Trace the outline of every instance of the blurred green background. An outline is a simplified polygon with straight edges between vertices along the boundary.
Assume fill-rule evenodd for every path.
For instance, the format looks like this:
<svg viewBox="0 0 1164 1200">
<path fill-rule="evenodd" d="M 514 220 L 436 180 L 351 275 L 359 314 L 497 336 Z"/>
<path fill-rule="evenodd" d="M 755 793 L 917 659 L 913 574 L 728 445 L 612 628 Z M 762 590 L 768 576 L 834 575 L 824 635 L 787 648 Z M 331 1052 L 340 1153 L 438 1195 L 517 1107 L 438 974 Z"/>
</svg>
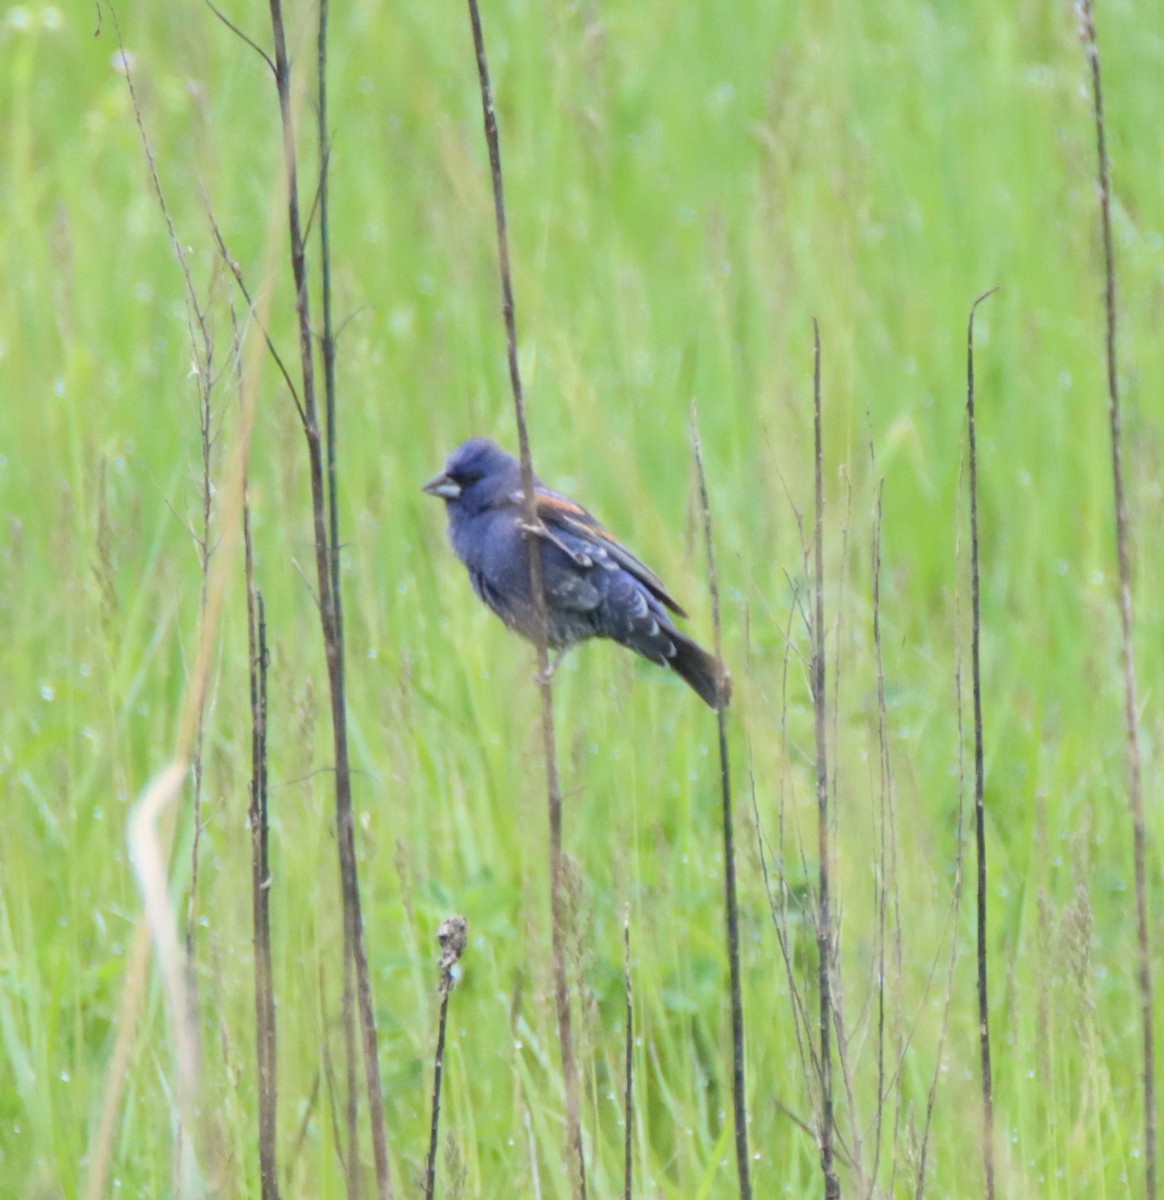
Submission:
<svg viewBox="0 0 1164 1200">
<path fill-rule="evenodd" d="M 815 949 L 805 902 L 816 868 L 803 535 L 811 510 L 811 319 L 823 336 L 830 704 L 846 1081 L 838 1076 L 846 1194 L 916 1195 L 930 1082 L 938 1075 L 924 1194 L 981 1195 L 971 887 L 951 920 L 968 737 L 968 616 L 964 409 L 966 316 L 976 294 L 1003 287 L 979 312 L 978 386 L 992 1007 L 1000 1195 L 1140 1196 L 1143 1152 L 1130 834 L 1124 770 L 1093 127 L 1074 15 L 1066 3 L 504 2 L 483 11 L 502 136 L 524 377 L 538 473 L 594 510 L 666 579 L 710 639 L 687 421 L 697 397 L 716 528 L 733 705 L 750 1121 L 756 1195 L 819 1193 L 813 1111 L 760 857 L 791 899 L 781 915 L 795 978 L 811 1010 Z M 332 5 L 333 241 L 339 352 L 341 527 L 358 846 L 397 1196 L 420 1195 L 437 1005 L 434 931 L 455 910 L 471 922 L 462 985 L 453 996 L 438 1195 L 567 1197 L 561 1158 L 563 1101 L 550 982 L 545 810 L 532 653 L 477 604 L 420 484 L 471 433 L 515 444 L 499 308 L 491 200 L 468 18 L 461 4 L 356 2 Z M 140 899 L 124 848 L 128 809 L 171 752 L 198 621 L 202 457 L 183 283 L 145 163 L 108 8 L 29 3 L 0 10 L 0 1197 L 75 1197 L 83 1187 Z M 604 643 L 570 657 L 556 678 L 571 887 L 570 954 L 593 1196 L 621 1189 L 622 922 L 630 912 L 636 1015 L 636 1196 L 688 1198 L 734 1195 L 715 723 L 680 682 Z M 250 471 L 256 559 L 271 637 L 272 910 L 279 1027 L 279 1148 L 285 1196 L 342 1196 L 323 1047 L 342 1065 L 338 896 L 326 683 L 313 598 L 307 461 L 291 400 L 265 360 Z M 248 310 L 218 259 L 201 192 L 254 292 L 272 196 L 282 186 L 277 104 L 267 68 L 201 5 L 128 5 L 119 13 L 145 129 L 214 339 L 214 541 L 238 419 L 230 309 L 245 328 Z M 1161 393 L 1164 364 L 1164 6 L 1110 0 L 1098 13 L 1115 196 L 1128 492 L 1132 512 L 1153 937 L 1163 945 L 1159 856 Z M 258 1195 L 247 799 L 250 760 L 242 560 L 233 565 L 206 711 L 200 874 L 193 905 L 203 1078 L 227 1195 Z M 115 1195 L 172 1193 L 172 1049 L 156 979 L 137 1027 L 111 1170 Z M 878 495 L 883 496 L 880 597 L 891 792 L 880 782 L 871 567 Z M 882 1120 L 878 1114 L 878 887 L 890 889 Z M 170 875 L 185 920 L 194 819 L 186 789 Z M 287 14 L 296 71 L 313 70 L 315 10 L 295 2 Z M 271 335 L 294 360 L 293 291 L 281 262 Z M 310 95 L 301 110 L 304 208 L 317 155 Z M 268 45 L 265 5 L 225 5 L 233 22 Z"/>
</svg>

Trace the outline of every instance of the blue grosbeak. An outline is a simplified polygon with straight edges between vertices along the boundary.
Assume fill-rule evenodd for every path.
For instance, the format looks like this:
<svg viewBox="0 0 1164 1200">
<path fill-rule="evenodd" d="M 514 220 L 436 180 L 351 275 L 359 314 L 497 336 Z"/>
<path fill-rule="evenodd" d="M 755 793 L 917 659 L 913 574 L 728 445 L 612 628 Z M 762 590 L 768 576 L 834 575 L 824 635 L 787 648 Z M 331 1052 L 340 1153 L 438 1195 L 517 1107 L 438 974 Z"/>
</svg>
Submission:
<svg viewBox="0 0 1164 1200">
<path fill-rule="evenodd" d="M 533 532 L 540 547 L 548 624 L 548 648 L 560 652 L 590 637 L 606 637 L 675 672 L 713 709 L 729 703 L 730 675 L 716 659 L 675 626 L 667 610 L 681 617 L 687 616 L 657 575 L 609 534 L 586 510 L 535 480 L 537 512 L 544 528 Z M 514 631 L 536 642 L 538 626 L 526 549 L 527 531 L 519 461 L 489 440 L 476 437 L 465 442 L 448 457 L 444 472 L 427 483 L 422 490 L 445 500 L 451 546 L 467 568 L 476 594 Z"/>
</svg>

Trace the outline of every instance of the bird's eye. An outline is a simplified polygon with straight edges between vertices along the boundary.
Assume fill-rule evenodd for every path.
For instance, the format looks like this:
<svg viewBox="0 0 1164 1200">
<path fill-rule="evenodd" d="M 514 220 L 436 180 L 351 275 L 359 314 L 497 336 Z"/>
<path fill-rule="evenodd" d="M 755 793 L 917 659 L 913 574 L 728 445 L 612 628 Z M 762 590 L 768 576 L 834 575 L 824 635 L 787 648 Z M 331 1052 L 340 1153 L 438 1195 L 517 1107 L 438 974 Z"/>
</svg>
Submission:
<svg viewBox="0 0 1164 1200">
<path fill-rule="evenodd" d="M 462 470 L 457 472 L 454 476 L 455 481 L 463 488 L 470 487 L 482 478 L 481 472 L 472 470 Z"/>
</svg>

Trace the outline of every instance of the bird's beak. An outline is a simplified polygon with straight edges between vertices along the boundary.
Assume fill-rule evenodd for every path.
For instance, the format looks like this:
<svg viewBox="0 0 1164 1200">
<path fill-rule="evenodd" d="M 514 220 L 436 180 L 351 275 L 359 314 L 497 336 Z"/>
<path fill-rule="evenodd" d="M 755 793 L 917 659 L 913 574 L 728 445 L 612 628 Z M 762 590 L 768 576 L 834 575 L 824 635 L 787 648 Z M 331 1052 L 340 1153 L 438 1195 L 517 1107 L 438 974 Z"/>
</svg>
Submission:
<svg viewBox="0 0 1164 1200">
<path fill-rule="evenodd" d="M 446 473 L 442 473 L 426 483 L 422 489 L 425 493 L 443 498 L 447 500 L 457 498 L 461 495 L 462 487 Z"/>
</svg>

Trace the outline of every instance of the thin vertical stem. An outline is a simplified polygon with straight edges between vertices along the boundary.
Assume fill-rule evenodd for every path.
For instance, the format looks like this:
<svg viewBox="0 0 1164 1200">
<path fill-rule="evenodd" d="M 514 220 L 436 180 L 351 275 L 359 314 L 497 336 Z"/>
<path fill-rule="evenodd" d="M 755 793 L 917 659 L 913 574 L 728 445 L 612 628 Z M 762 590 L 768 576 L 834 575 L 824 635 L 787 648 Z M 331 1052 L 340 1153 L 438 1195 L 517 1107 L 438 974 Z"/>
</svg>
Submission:
<svg viewBox="0 0 1164 1200">
<path fill-rule="evenodd" d="M 328 128 L 327 41 L 329 18 L 329 0 L 319 0 L 317 39 L 317 139 L 320 158 L 318 190 L 322 325 L 320 341 L 324 375 L 324 429 L 326 464 L 329 565 L 336 637 L 343 646 L 343 615 L 339 571 L 336 392 L 335 371 L 336 349 L 332 316 L 332 295 L 330 235 L 330 137 Z M 344 1038 L 346 1086 L 345 1110 L 348 1140 L 351 1150 L 345 1159 L 345 1177 L 348 1200 L 358 1200 L 359 1193 L 358 1120 L 358 1089 L 356 1063 L 354 957 L 348 925 L 345 921 L 343 982 L 341 1019 Z M 344 687 L 345 662 L 341 652 L 336 665 L 341 691 Z"/>
<path fill-rule="evenodd" d="M 1129 543 L 1129 521 L 1123 475 L 1120 396 L 1117 363 L 1117 306 L 1115 265 L 1110 211 L 1111 203 L 1110 165 L 1107 157 L 1099 50 L 1091 0 L 1079 0 L 1078 9 L 1085 52 L 1090 66 L 1098 168 L 1098 185 L 1105 268 L 1105 332 L 1108 403 L 1122 641 L 1121 646 L 1129 803 L 1132 818 L 1138 952 L 1138 984 L 1140 996 L 1143 1052 L 1142 1083 L 1144 1110 L 1145 1195 L 1150 1200 L 1157 1196 L 1157 1128 L 1151 951 L 1148 918 L 1146 866 L 1147 837 L 1144 813 L 1137 688 L 1134 654 L 1134 624 Z"/>
<path fill-rule="evenodd" d="M 318 140 L 320 159 L 319 187 L 318 191 L 322 318 L 321 348 L 324 371 L 327 490 L 332 588 L 337 632 L 342 642 L 342 597 L 339 579 L 340 547 L 338 525 L 337 483 L 336 364 L 336 346 L 333 322 L 330 240 L 330 137 L 327 125 L 327 41 L 329 0 L 319 0 L 319 13 L 317 49 L 318 99 Z M 344 666 L 342 656 L 338 666 L 342 677 Z"/>
<path fill-rule="evenodd" d="M 720 764 L 724 860 L 725 916 L 729 963 L 729 977 L 733 1055 L 732 1062 L 733 1102 L 738 1183 L 741 1200 L 750 1200 L 752 1194 L 747 1135 L 745 1060 L 745 1040 L 739 946 L 739 926 L 729 754 L 726 734 L 727 694 L 727 673 L 721 667 L 717 676 L 717 699 L 716 710 Z M 722 639 L 719 594 L 708 492 L 697 425 L 697 415 L 693 402 L 691 418 L 691 437 L 699 485 L 713 624 L 714 651 L 718 663 L 722 664 Z"/>
<path fill-rule="evenodd" d="M 341 997 L 341 1023 L 344 1057 L 344 1129 L 347 1139 L 347 1153 L 342 1157 L 347 1200 L 360 1200 L 359 1146 L 359 1092 L 355 1006 L 354 960 L 345 923 L 343 946 L 343 963 Z"/>
<path fill-rule="evenodd" d="M 432 1200 L 435 1195 L 436 1159 L 439 1140 L 440 1103 L 449 998 L 455 984 L 453 969 L 464 951 L 467 938 L 467 922 L 463 916 L 457 915 L 443 921 L 437 936 L 442 947 L 439 990 L 441 999 L 438 1023 L 438 1037 L 434 1060 L 434 1076 L 431 1108 L 430 1135 L 425 1181 L 424 1200 Z"/>
<path fill-rule="evenodd" d="M 449 999 L 449 990 L 442 987 L 438 1023 L 438 1037 L 434 1060 L 434 1076 L 430 1126 L 430 1137 L 425 1179 L 424 1200 L 432 1200 L 435 1195 L 436 1161 L 439 1142 L 439 1129 L 440 1101 Z"/>
<path fill-rule="evenodd" d="M 183 278 L 187 313 L 187 327 L 199 397 L 199 424 L 202 465 L 201 491 L 202 521 L 200 534 L 195 535 L 200 571 L 200 621 L 207 609 L 211 555 L 210 530 L 212 507 L 211 454 L 211 404 L 213 388 L 213 341 L 205 307 L 199 300 L 193 280 L 188 251 L 180 238 L 165 196 L 156 159 L 149 140 L 116 8 L 111 5 L 110 10 L 131 107 L 157 204 L 166 226 L 168 238 Z M 190 854 L 190 882 L 187 900 L 184 941 L 184 965 L 187 1027 L 195 1037 L 198 1027 L 198 982 L 195 957 L 195 935 L 202 825 L 203 767 L 203 744 L 206 697 L 205 689 L 199 699 L 192 750 L 193 802 L 193 832 Z M 187 1133 L 179 1125 L 178 1149 Z"/>
<path fill-rule="evenodd" d="M 212 430 L 212 344 L 202 310 L 194 305 L 194 297 L 190 296 L 187 303 L 193 308 L 203 334 L 202 353 L 198 353 L 195 343 L 195 365 L 199 386 L 199 425 L 201 456 L 201 530 L 197 539 L 200 574 L 200 611 L 206 607 L 211 549 L 212 489 L 211 468 Z M 201 837 L 203 822 L 203 754 L 205 710 L 199 714 L 192 759 L 193 793 L 192 819 L 193 831 L 190 855 L 191 872 L 185 924 L 186 970 L 192 1014 L 198 1013 L 198 985 L 195 936 L 198 893 Z"/>
<path fill-rule="evenodd" d="M 980 651 L 980 575 L 974 365 L 974 318 L 978 306 L 997 289 L 992 289 L 976 299 L 970 310 L 967 335 L 967 407 L 969 458 L 971 605 L 971 656 L 973 712 L 975 747 L 975 817 L 977 860 L 977 981 L 983 1126 L 982 1151 L 987 1200 L 992 1200 L 995 1195 L 992 1074 L 989 1023 L 987 923 L 987 867 L 984 794 L 984 741 L 981 694 Z"/>
<path fill-rule="evenodd" d="M 174 833 L 172 803 L 184 781 L 210 677 L 214 640 L 232 557 L 232 550 L 239 533 L 243 486 L 254 424 L 257 392 L 253 384 L 261 344 L 251 339 L 245 346 L 248 369 L 241 373 L 239 434 L 219 491 L 222 536 L 209 576 L 206 605 L 200 610 L 195 651 L 182 698 L 172 760 L 151 782 L 130 816 L 130 834 L 136 855 L 144 852 L 149 861 L 144 864 L 134 859 L 143 893 L 143 911 L 134 932 L 118 1014 L 114 1044 L 105 1076 L 100 1108 L 88 1154 L 84 1195 L 87 1200 L 98 1200 L 106 1194 L 119 1118 L 125 1110 L 122 1101 L 146 989 L 151 934 L 155 939 L 168 997 L 173 979 L 168 970 L 169 944 L 155 918 L 153 896 L 169 897 L 166 868 Z M 273 206 L 268 217 L 259 286 L 252 306 L 256 328 L 264 329 L 270 312 L 274 266 L 276 260 L 275 215 Z M 187 1035 L 178 1029 L 173 1040 L 178 1048 Z M 177 1092 L 184 1095 L 182 1073 L 179 1069 Z M 184 974 L 178 971 L 179 993 L 184 983 Z M 185 1004 L 173 1011 L 190 1012 Z"/>
<path fill-rule="evenodd" d="M 536 507 L 534 476 L 520 373 L 498 130 L 477 0 L 468 0 L 479 78 L 485 135 L 489 153 L 496 225 L 503 317 L 506 331 L 507 355 L 519 444 L 527 533 L 526 547 L 537 622 L 536 643 L 549 825 L 552 946 L 555 1004 L 565 1089 L 568 1156 L 573 1158 L 573 1187 L 576 1200 L 585 1200 L 587 1187 L 565 955 L 566 898 L 562 848 L 562 803 L 557 761 L 553 701 L 548 652 L 548 624 L 538 530 L 542 528 Z"/>
<path fill-rule="evenodd" d="M 816 752 L 816 783 L 818 818 L 818 909 L 816 933 L 818 957 L 819 1020 L 821 1102 L 820 1153 L 826 1200 L 839 1200 L 840 1186 L 834 1163 L 834 1128 L 831 1057 L 831 951 L 832 941 L 830 887 L 829 816 L 824 598 L 823 536 L 824 531 L 823 456 L 821 387 L 821 349 L 818 323 L 814 317 L 814 374 L 813 397 L 814 436 L 814 612 L 813 620 L 812 687 Z"/>
<path fill-rule="evenodd" d="M 295 287 L 302 382 L 302 425 L 308 449 L 316 571 L 321 625 L 327 667 L 335 762 L 337 843 L 344 922 L 345 961 L 350 958 L 354 965 L 377 1187 L 380 1200 L 392 1198 L 376 1027 L 359 894 L 358 867 L 355 848 L 343 667 L 343 640 L 333 573 L 336 549 L 331 546 L 316 392 L 313 339 L 305 242 L 299 208 L 291 78 L 281 0 L 269 0 L 274 47 L 275 77 L 281 116 L 291 261 Z M 327 173 L 326 155 L 321 162 L 321 176 Z M 336 516 L 333 503 L 330 523 L 335 527 Z M 358 1151 L 353 1143 L 349 1148 L 349 1159 Z"/>
<path fill-rule="evenodd" d="M 250 696 L 252 727 L 252 773 L 248 816 L 252 841 L 252 900 L 256 1026 L 256 1050 L 258 1081 L 260 1182 L 262 1200 L 279 1200 L 276 1148 L 277 1094 L 277 1045 L 270 934 L 270 888 L 267 762 L 267 686 L 268 664 L 265 612 L 262 594 L 255 586 L 248 503 L 244 498 L 243 520 L 250 670 Z"/>
</svg>

